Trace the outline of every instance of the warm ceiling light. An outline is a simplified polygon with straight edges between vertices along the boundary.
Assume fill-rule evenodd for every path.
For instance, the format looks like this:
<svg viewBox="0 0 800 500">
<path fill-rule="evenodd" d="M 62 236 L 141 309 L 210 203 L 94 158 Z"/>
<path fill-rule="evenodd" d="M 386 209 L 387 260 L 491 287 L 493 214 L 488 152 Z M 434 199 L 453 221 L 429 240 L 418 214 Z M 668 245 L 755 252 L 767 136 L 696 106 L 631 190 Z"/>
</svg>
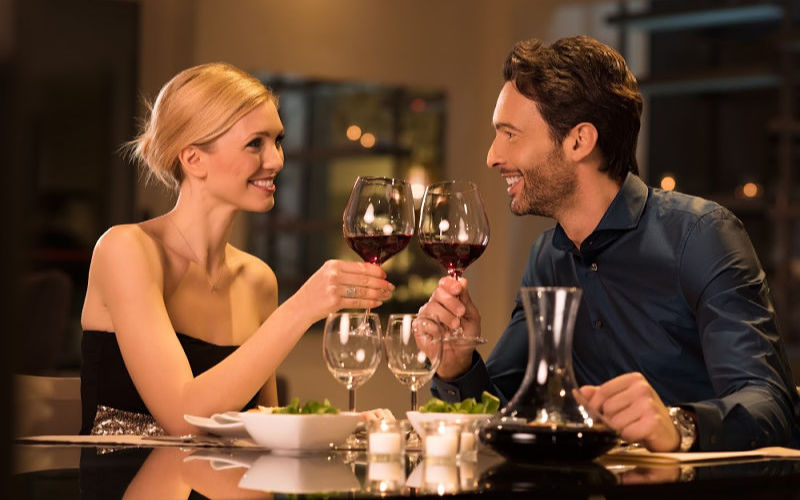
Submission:
<svg viewBox="0 0 800 500">
<path fill-rule="evenodd" d="M 366 148 L 370 148 L 374 146 L 376 142 L 376 140 L 375 136 L 371 133 L 365 133 L 361 136 L 360 141 L 361 145 Z"/>
<path fill-rule="evenodd" d="M 670 175 L 666 175 L 661 179 L 660 184 L 661 188 L 666 191 L 670 191 L 674 190 L 676 186 L 676 182 L 675 178 Z"/>
<path fill-rule="evenodd" d="M 362 131 L 360 127 L 356 125 L 350 125 L 346 130 L 346 135 L 349 140 L 353 141 L 357 141 L 362 135 Z"/>
<path fill-rule="evenodd" d="M 748 198 L 752 198 L 756 197 L 759 193 L 759 189 L 758 185 L 752 182 L 747 182 L 742 187 L 742 194 Z"/>
</svg>

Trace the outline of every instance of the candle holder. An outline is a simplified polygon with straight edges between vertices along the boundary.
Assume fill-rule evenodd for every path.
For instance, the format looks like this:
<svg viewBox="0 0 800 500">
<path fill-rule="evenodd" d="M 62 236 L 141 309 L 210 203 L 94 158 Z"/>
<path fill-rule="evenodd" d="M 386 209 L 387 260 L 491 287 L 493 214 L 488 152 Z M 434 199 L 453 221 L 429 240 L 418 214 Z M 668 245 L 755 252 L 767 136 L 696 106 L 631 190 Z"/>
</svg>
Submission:
<svg viewBox="0 0 800 500">
<path fill-rule="evenodd" d="M 370 461 L 389 461 L 396 460 L 404 455 L 404 432 L 401 424 L 396 421 L 381 420 L 368 423 L 368 434 L 367 453 Z"/>
<path fill-rule="evenodd" d="M 384 455 L 378 456 L 369 455 L 367 466 L 367 489 L 369 492 L 378 493 L 382 495 L 398 493 L 404 490 L 406 486 L 405 463 L 403 455 L 393 456 Z"/>
<path fill-rule="evenodd" d="M 458 457 L 462 425 L 459 421 L 436 420 L 423 423 L 423 429 L 422 444 L 423 454 L 426 459 L 431 458 L 447 460 L 454 460 Z"/>
<path fill-rule="evenodd" d="M 421 465 L 422 469 L 421 487 L 420 489 L 422 493 L 432 493 L 441 496 L 447 494 L 457 493 L 460 489 L 459 470 L 457 463 L 454 461 L 442 456 L 431 456 L 425 458 Z"/>
<path fill-rule="evenodd" d="M 475 420 L 468 420 L 461 422 L 459 434 L 459 445 L 457 458 L 461 461 L 476 462 L 477 458 L 479 442 L 478 433 L 483 421 Z"/>
</svg>

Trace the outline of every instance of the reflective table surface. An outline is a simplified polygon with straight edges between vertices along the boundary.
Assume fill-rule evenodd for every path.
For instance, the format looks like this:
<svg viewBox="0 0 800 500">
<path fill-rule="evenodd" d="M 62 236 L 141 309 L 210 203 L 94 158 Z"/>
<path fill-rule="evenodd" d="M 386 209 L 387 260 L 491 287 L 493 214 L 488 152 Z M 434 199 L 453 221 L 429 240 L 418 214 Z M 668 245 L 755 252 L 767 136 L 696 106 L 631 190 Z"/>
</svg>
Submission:
<svg viewBox="0 0 800 500">
<path fill-rule="evenodd" d="M 644 465 L 612 462 L 514 464 L 489 451 L 482 450 L 475 461 L 456 461 L 424 459 L 417 454 L 408 454 L 400 459 L 374 460 L 361 453 L 348 452 L 294 456 L 249 449 L 159 447 L 102 448 L 98 446 L 18 444 L 15 448 L 13 483 L 16 498 L 92 498 L 200 499 L 205 498 L 365 498 L 454 496 L 459 497 L 536 498 L 726 498 L 800 498 L 800 460 L 774 459 L 751 459 L 699 464 Z"/>
</svg>

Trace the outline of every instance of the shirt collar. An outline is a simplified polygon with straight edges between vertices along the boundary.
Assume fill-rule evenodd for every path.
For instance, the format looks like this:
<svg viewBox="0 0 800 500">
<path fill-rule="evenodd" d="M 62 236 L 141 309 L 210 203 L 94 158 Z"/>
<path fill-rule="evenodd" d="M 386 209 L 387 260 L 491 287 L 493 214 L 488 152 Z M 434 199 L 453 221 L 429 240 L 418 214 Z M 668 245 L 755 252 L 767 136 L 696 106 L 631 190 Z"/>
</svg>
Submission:
<svg viewBox="0 0 800 500">
<path fill-rule="evenodd" d="M 637 227 L 648 197 L 648 189 L 646 184 L 636 175 L 629 172 L 617 194 L 611 203 L 595 229 L 583 242 L 580 250 L 581 254 L 596 253 L 605 248 L 625 232 Z M 560 224 L 556 224 L 553 240 L 553 244 L 557 249 L 565 251 L 573 251 L 575 248 L 573 243 L 567 236 Z"/>
</svg>

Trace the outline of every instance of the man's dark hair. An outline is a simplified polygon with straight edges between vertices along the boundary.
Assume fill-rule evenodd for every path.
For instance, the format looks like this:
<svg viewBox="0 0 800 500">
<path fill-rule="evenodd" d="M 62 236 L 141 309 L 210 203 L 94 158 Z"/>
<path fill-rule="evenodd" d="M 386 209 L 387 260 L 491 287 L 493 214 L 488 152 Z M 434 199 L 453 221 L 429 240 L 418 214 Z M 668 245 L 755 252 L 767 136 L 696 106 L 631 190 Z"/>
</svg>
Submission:
<svg viewBox="0 0 800 500">
<path fill-rule="evenodd" d="M 574 126 L 582 122 L 592 123 L 598 131 L 598 145 L 605 162 L 601 169 L 618 181 L 623 181 L 628 171 L 638 175 L 638 167 L 635 155 L 642 108 L 642 98 L 635 78 L 618 52 L 602 43 L 584 35 L 560 39 L 548 47 L 536 39 L 517 42 L 505 62 L 503 70 L 504 81 L 512 81 L 520 93 L 536 102 L 543 119 L 548 123 L 552 138 L 560 143 Z"/>
</svg>

